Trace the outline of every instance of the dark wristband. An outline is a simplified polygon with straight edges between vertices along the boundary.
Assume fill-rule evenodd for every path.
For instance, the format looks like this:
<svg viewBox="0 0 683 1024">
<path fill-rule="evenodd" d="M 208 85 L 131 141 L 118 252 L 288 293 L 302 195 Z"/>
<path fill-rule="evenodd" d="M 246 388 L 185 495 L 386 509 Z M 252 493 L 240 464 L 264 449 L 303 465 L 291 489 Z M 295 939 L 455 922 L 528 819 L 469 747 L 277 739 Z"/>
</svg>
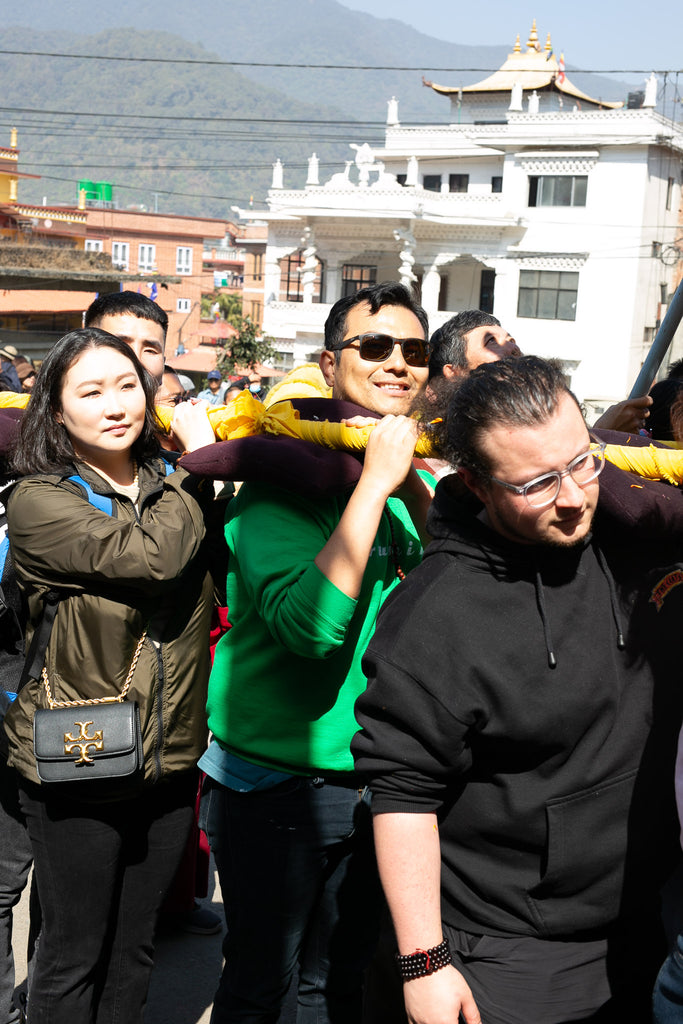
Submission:
<svg viewBox="0 0 683 1024">
<path fill-rule="evenodd" d="M 412 979 L 429 975 L 452 963 L 450 950 L 447 939 L 443 939 L 439 945 L 427 950 L 416 949 L 414 953 L 407 955 L 396 954 L 396 961 L 403 981 L 407 981 Z"/>
</svg>

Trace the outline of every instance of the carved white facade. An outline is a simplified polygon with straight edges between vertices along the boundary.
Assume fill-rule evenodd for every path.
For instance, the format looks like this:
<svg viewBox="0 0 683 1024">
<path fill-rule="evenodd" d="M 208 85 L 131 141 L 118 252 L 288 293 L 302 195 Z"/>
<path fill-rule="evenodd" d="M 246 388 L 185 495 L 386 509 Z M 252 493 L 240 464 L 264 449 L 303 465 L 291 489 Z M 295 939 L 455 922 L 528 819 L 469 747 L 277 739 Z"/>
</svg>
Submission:
<svg viewBox="0 0 683 1024">
<path fill-rule="evenodd" d="M 534 81 L 507 79 L 507 93 L 470 87 L 458 96 L 451 91 L 451 124 L 401 126 L 396 99 L 391 99 L 383 146 L 353 145 L 354 158 L 327 180 L 315 185 L 317 162 L 303 190 L 284 189 L 288 170 L 278 163 L 267 199 L 268 211 L 258 215 L 268 226 L 264 281 L 263 328 L 296 363 L 312 358 L 322 345 L 323 325 L 332 303 L 361 284 L 386 280 L 415 281 L 433 330 L 459 310 L 487 305 L 516 338 L 523 351 L 563 359 L 578 396 L 596 410 L 627 395 L 670 297 L 678 247 L 683 132 L 652 107 L 653 81 L 647 87 L 648 106 L 605 110 L 567 85 L 543 87 L 536 70 Z M 283 302 L 285 268 L 298 253 L 305 278 L 303 301 Z M 485 106 L 486 118 L 477 120 L 479 108 Z"/>
</svg>

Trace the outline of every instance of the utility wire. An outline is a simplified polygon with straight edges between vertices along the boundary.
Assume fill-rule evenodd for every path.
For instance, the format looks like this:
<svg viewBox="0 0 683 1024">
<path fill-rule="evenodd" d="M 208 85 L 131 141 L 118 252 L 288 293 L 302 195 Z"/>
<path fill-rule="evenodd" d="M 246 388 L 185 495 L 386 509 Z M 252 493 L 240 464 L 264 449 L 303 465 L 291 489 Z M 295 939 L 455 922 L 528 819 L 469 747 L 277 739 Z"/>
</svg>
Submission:
<svg viewBox="0 0 683 1024">
<path fill-rule="evenodd" d="M 8 107 L 0 107 L 0 112 L 57 116 L 122 118 L 126 117 L 138 120 L 201 121 L 224 123 L 257 123 L 315 125 L 336 125 L 348 127 L 358 126 L 359 122 L 354 120 L 343 121 L 336 119 L 313 120 L 306 118 L 265 118 L 243 117 L 223 117 L 204 115 L 189 115 L 175 114 L 171 115 L 153 114 L 129 114 L 113 113 L 109 111 L 93 111 L 49 110 L 38 108 Z M 386 122 L 364 122 L 365 125 L 384 127 Z"/>
<path fill-rule="evenodd" d="M 0 55 L 49 57 L 53 58 L 120 62 L 193 65 L 233 67 L 245 67 L 369 71 L 421 72 L 425 70 L 443 72 L 463 72 L 492 73 L 496 71 L 508 71 L 512 74 L 519 74 L 518 69 L 502 69 L 490 67 L 461 67 L 447 66 L 441 67 L 394 65 L 321 64 L 309 63 L 223 60 L 190 58 L 168 58 L 121 56 L 7 49 L 0 49 Z M 653 69 L 593 69 L 571 68 L 571 74 L 650 74 Z M 675 73 L 676 69 L 654 69 L 654 74 Z"/>
</svg>

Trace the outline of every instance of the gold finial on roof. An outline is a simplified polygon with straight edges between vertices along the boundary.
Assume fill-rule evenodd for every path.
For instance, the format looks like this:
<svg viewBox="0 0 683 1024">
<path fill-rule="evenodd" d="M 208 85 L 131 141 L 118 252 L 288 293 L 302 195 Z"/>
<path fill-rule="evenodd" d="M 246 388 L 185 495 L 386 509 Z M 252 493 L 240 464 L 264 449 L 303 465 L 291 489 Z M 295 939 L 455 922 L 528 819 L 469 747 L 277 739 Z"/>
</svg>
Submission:
<svg viewBox="0 0 683 1024">
<path fill-rule="evenodd" d="M 10 143 L 10 148 L 14 149 L 17 148 L 17 128 L 13 127 L 11 130 Z"/>
<path fill-rule="evenodd" d="M 516 39 L 513 52 L 516 53 L 520 53 L 521 51 L 520 36 L 518 32 Z"/>
<path fill-rule="evenodd" d="M 536 20 L 533 18 L 532 27 L 527 44 L 527 51 L 535 51 L 539 49 L 538 42 L 538 36 L 536 26 Z"/>
<path fill-rule="evenodd" d="M 546 52 L 550 52 L 552 49 L 551 37 L 550 32 L 548 32 L 545 46 L 544 48 Z"/>
</svg>

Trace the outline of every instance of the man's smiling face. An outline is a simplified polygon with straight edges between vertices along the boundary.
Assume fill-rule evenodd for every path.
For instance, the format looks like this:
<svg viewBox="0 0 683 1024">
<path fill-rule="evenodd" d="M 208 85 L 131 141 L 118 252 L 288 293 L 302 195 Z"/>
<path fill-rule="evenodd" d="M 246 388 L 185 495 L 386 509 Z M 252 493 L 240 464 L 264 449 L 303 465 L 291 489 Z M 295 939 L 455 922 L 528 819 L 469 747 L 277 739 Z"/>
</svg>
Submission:
<svg viewBox="0 0 683 1024">
<path fill-rule="evenodd" d="M 404 360 L 400 345 L 395 345 L 387 358 L 380 363 L 365 360 L 360 357 L 357 342 L 341 350 L 339 362 L 335 362 L 335 353 L 325 350 L 321 356 L 320 364 L 327 383 L 333 387 L 333 397 L 352 402 L 380 415 L 393 414 L 408 414 L 415 399 L 425 386 L 428 378 L 428 367 L 409 366 Z M 347 316 L 344 339 L 371 332 L 389 335 L 398 340 L 409 338 L 424 338 L 424 332 L 417 317 L 406 307 L 389 305 L 381 307 L 373 316 L 367 303 L 352 307 Z"/>
</svg>

